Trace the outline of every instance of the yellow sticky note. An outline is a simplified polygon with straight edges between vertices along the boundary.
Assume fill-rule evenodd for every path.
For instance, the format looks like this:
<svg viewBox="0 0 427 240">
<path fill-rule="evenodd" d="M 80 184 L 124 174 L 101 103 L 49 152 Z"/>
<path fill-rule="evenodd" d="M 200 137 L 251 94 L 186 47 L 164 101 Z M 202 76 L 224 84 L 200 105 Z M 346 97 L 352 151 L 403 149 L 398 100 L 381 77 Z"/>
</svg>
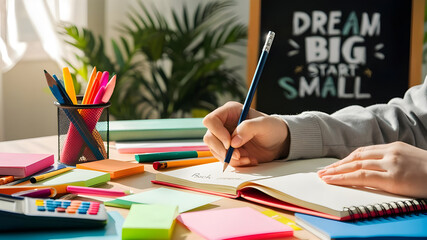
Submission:
<svg viewBox="0 0 427 240">
<path fill-rule="evenodd" d="M 288 218 L 287 218 L 283 215 L 275 211 L 269 209 L 269 210 L 262 211 L 261 213 L 282 223 L 289 226 L 290 227 L 294 230 L 301 230 L 302 228 L 300 227 L 293 221 Z"/>
</svg>

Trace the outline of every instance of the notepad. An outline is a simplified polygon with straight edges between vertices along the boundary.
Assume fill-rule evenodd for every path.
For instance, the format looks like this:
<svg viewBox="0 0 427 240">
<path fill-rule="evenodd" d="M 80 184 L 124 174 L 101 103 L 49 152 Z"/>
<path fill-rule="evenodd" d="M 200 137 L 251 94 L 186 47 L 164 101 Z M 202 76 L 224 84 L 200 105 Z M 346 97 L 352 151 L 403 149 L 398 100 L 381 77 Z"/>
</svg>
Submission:
<svg viewBox="0 0 427 240">
<path fill-rule="evenodd" d="M 147 205 L 139 204 L 132 205 L 125 221 L 123 225 L 122 232 L 122 239 L 170 239 L 172 234 L 178 213 L 178 206 L 174 205 L 154 204 Z"/>
<path fill-rule="evenodd" d="M 16 177 L 26 177 L 38 172 L 54 164 L 54 154 L 44 154 L 22 153 L 0 153 L 0 175 L 12 175 Z"/>
<path fill-rule="evenodd" d="M 232 198 L 241 197 L 245 199 L 259 203 L 292 211 L 306 213 L 338 220 L 348 220 L 387 215 L 412 211 L 419 211 L 427 207 L 427 201 L 396 195 L 373 189 L 348 187 L 326 184 L 317 175 L 317 171 L 337 160 L 333 159 L 322 158 L 288 161 L 276 161 L 257 165 L 259 166 L 234 168 L 230 167 L 223 173 L 223 164 L 219 162 L 194 166 L 166 172 L 157 172 L 155 183 L 210 193 Z"/>
<path fill-rule="evenodd" d="M 322 239 L 418 239 L 427 239 L 427 213 L 423 213 L 406 215 L 400 215 L 392 217 L 378 218 L 360 221 L 343 222 L 309 215 L 296 213 L 295 216 L 297 224 L 301 226 L 315 235 Z"/>
<path fill-rule="evenodd" d="M 242 208 L 218 209 L 193 212 L 183 213 L 178 216 L 177 220 L 186 226 L 192 231 L 209 240 L 230 239 L 260 239 L 286 237 L 293 236 L 293 229 L 249 207 L 244 207 Z"/>
<path fill-rule="evenodd" d="M 77 169 L 82 169 L 93 170 L 97 171 L 106 172 L 110 174 L 111 179 L 115 179 L 136 174 L 144 172 L 144 165 L 140 164 L 117 160 L 109 159 L 100 160 L 78 164 L 76 166 Z"/>
</svg>

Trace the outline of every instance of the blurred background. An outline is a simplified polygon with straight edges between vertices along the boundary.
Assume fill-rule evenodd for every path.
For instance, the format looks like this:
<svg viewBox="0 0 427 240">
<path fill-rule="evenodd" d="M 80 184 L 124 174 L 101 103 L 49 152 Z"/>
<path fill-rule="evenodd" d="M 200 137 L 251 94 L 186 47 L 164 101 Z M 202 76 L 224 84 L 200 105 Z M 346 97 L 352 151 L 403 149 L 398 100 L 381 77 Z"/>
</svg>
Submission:
<svg viewBox="0 0 427 240">
<path fill-rule="evenodd" d="M 1 59 L 0 72 L 0 140 L 10 140 L 51 135 L 55 135 L 57 130 L 56 108 L 53 104 L 54 99 L 47 86 L 42 69 L 62 77 L 62 67 L 68 66 L 78 87 L 77 93 L 83 94 L 88 76 L 96 65 L 98 71 L 106 71 L 117 74 L 121 87 L 117 86 L 112 100 L 114 109 L 110 109 L 113 119 L 130 119 L 172 117 L 202 117 L 210 110 L 230 99 L 241 100 L 246 89 L 246 36 L 249 13 L 249 0 L 225 1 L 221 2 L 196 0 L 36 0 L 0 0 Z M 191 85 L 186 96 L 175 96 L 179 87 L 178 79 L 188 78 Z M 171 99 L 169 103 L 163 103 L 153 81 L 160 82 L 163 94 L 168 93 Z M 197 67 L 206 71 L 189 74 L 196 64 L 201 64 L 201 59 L 209 59 Z M 201 35 L 211 35 L 211 43 L 203 42 Z M 203 88 L 205 93 L 197 97 L 194 88 Z M 228 84 L 218 83 L 218 78 L 228 79 Z M 172 107 L 173 97 L 182 105 Z M 198 84 L 194 79 L 201 76 L 205 79 Z M 187 53 L 177 57 L 179 51 Z M 169 79 L 161 79 L 164 73 Z M 113 39 L 118 49 L 114 49 Z M 207 49 L 206 45 L 216 45 Z M 148 92 L 145 96 L 139 92 Z M 173 67 L 171 62 L 178 62 Z M 179 67 L 182 71 L 176 72 Z M 166 44 L 162 40 L 167 39 Z"/>
</svg>

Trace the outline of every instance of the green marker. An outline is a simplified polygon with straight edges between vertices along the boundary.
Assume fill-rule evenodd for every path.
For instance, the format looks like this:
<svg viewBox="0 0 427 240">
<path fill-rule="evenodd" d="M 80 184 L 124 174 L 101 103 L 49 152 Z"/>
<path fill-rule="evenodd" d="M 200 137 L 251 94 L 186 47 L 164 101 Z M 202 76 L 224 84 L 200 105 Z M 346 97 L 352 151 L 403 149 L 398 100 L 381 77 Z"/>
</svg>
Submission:
<svg viewBox="0 0 427 240">
<path fill-rule="evenodd" d="M 211 152 L 209 151 L 179 151 L 175 152 L 167 152 L 151 153 L 139 154 L 135 154 L 135 160 L 139 162 L 140 163 L 148 162 L 152 162 L 166 160 L 173 160 L 189 158 L 208 157 L 209 157 L 213 156 Z"/>
</svg>

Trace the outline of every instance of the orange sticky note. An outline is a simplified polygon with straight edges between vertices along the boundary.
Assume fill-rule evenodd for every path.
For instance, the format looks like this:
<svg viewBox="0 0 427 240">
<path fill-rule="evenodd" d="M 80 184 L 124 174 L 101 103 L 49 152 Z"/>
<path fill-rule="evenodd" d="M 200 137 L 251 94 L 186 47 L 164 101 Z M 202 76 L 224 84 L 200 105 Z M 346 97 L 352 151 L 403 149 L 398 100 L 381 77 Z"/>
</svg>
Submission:
<svg viewBox="0 0 427 240">
<path fill-rule="evenodd" d="M 111 173 L 110 174 L 111 179 L 114 179 L 127 176 L 144 172 L 144 165 L 124 161 L 109 159 L 100 160 L 78 164 L 77 163 L 76 168 L 81 169 L 93 170 L 98 171 Z"/>
</svg>

